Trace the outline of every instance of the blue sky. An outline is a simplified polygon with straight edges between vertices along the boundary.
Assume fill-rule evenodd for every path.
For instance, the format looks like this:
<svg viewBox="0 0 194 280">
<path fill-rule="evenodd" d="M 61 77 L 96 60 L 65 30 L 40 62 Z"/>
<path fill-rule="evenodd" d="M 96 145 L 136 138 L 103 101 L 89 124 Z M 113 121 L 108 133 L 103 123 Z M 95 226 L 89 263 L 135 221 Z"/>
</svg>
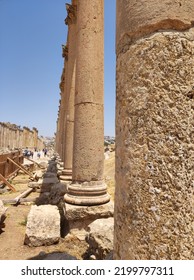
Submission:
<svg viewBox="0 0 194 280">
<path fill-rule="evenodd" d="M 0 0 L 0 121 L 14 123 L 21 126 L 36 127 L 39 131 L 39 135 L 48 136 L 53 136 L 56 129 L 56 124 L 60 93 L 59 85 L 62 72 L 63 64 L 61 45 L 66 43 L 67 33 L 67 26 L 63 23 L 66 16 L 65 2 L 70 4 L 71 0 Z M 115 16 L 115 5 L 116 0 L 105 0 L 105 84 L 104 88 L 105 92 L 105 135 L 114 136 L 115 132 Z"/>
</svg>

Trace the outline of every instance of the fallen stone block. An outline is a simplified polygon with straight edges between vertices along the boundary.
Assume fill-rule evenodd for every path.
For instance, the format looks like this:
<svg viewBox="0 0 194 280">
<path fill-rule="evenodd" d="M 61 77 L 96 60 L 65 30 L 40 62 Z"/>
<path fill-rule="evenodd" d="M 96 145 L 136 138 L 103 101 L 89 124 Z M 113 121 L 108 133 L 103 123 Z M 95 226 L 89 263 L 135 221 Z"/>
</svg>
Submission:
<svg viewBox="0 0 194 280">
<path fill-rule="evenodd" d="M 4 205 L 1 199 L 0 202 L 0 230 L 3 225 L 3 223 L 6 217 L 6 213 L 7 209 Z"/>
<path fill-rule="evenodd" d="M 46 161 L 40 161 L 42 162 L 38 163 L 40 167 L 40 168 L 45 169 L 48 167 L 48 162 Z"/>
<path fill-rule="evenodd" d="M 95 255 L 96 259 L 100 260 L 108 258 L 110 253 L 113 249 L 113 242 L 114 222 L 114 218 L 110 217 L 112 218 L 103 219 L 99 219 L 95 221 L 88 226 L 90 231 L 87 236 L 86 239 L 89 245 L 88 252 L 88 257 Z"/>
<path fill-rule="evenodd" d="M 42 170 L 37 170 L 34 174 L 34 178 L 37 180 L 43 177 L 43 173 Z"/>
<path fill-rule="evenodd" d="M 36 247 L 46 245 L 46 246 L 54 244 L 59 242 L 60 238 L 60 215 L 57 206 L 51 205 L 41 205 L 39 206 L 33 205 L 29 213 L 27 220 L 26 232 L 25 237 L 24 244 Z"/>
</svg>

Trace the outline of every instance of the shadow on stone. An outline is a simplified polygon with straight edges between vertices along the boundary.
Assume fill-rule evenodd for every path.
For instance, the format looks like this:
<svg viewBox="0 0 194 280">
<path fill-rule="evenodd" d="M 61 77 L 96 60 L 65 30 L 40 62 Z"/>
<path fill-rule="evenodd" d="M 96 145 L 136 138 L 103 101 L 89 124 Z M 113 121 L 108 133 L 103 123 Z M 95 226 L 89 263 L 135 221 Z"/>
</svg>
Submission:
<svg viewBox="0 0 194 280">
<path fill-rule="evenodd" d="M 55 251 L 57 252 L 48 253 L 42 252 L 41 251 L 38 255 L 28 259 L 29 260 L 77 260 L 77 258 L 65 252 Z"/>
</svg>

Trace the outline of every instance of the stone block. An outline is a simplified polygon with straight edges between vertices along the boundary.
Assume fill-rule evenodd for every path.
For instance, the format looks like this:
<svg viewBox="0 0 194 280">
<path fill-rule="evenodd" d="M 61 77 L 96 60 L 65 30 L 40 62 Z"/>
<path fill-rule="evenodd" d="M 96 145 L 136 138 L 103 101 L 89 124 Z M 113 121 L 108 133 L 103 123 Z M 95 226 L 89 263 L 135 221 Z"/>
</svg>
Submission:
<svg viewBox="0 0 194 280">
<path fill-rule="evenodd" d="M 104 218 L 113 217 L 114 211 L 114 203 L 111 201 L 105 204 L 94 206 L 80 206 L 68 204 L 66 203 L 64 206 L 64 212 L 65 216 L 68 221 L 82 220 L 91 218 L 92 219 L 99 219 Z"/>
<path fill-rule="evenodd" d="M 86 238 L 86 240 L 89 244 L 88 253 L 89 256 L 93 255 L 98 259 L 104 259 L 109 256 L 108 255 L 113 249 L 113 242 L 114 222 L 114 218 L 110 217 L 111 218 L 104 219 L 100 219 L 96 220 L 89 225 L 88 227 L 90 232 L 88 234 Z"/>
<path fill-rule="evenodd" d="M 46 245 L 46 246 L 54 244 L 58 242 L 59 242 L 60 236 L 60 215 L 57 206 L 51 205 L 42 205 L 38 206 L 34 205 L 35 206 L 32 206 L 28 216 L 27 223 L 26 232 L 25 237 L 24 244 L 36 247 Z"/>
<path fill-rule="evenodd" d="M 1 229 L 1 224 L 2 224 L 6 217 L 6 214 L 5 216 L 6 212 L 7 208 L 6 208 L 1 200 L 0 201 L 0 227 Z"/>
</svg>

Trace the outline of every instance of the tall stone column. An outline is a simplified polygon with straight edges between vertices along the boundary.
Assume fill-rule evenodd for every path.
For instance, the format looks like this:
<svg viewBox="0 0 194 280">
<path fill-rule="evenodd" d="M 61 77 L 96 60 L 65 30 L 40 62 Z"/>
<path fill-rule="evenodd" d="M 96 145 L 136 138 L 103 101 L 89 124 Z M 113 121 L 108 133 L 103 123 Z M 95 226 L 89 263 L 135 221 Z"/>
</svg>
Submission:
<svg viewBox="0 0 194 280">
<path fill-rule="evenodd" d="M 181 1 L 155 1 L 117 0 L 117 40 L 116 44 L 117 58 L 117 93 L 116 116 L 116 178 L 114 259 L 193 259 L 193 189 L 192 185 L 193 173 L 193 155 L 194 151 L 193 140 L 194 116 L 193 112 L 194 84 L 194 30 L 193 26 L 194 18 L 194 2 L 189 0 Z"/>
<path fill-rule="evenodd" d="M 61 103 L 62 99 L 60 99 L 59 102 L 59 113 L 58 124 L 59 128 L 58 133 L 58 152 L 60 157 L 62 158 L 62 107 Z"/>
<path fill-rule="evenodd" d="M 103 92 L 104 80 L 104 37 L 104 11 L 103 0 L 80 0 L 77 6 L 77 24 L 78 28 L 77 39 L 76 78 L 75 103 L 74 141 L 73 160 L 73 172 L 72 176 L 73 184 L 68 186 L 68 192 L 65 196 L 65 201 L 72 204 L 81 205 L 94 205 L 106 203 L 109 199 L 104 181 L 104 120 Z"/>
<path fill-rule="evenodd" d="M 67 44 L 62 46 L 62 55 L 64 59 L 64 66 L 62 75 L 61 80 L 60 86 L 61 92 L 61 139 L 62 147 L 61 158 L 64 163 L 65 159 L 65 155 L 66 137 L 66 123 L 67 115 L 68 97 L 67 88 L 68 80 L 67 82 L 68 74 L 68 66 L 69 62 L 68 58 L 69 56 L 68 52 L 68 48 Z"/>
<path fill-rule="evenodd" d="M 3 132 L 3 127 L 0 121 L 0 148 L 2 148 L 2 144 Z"/>
<path fill-rule="evenodd" d="M 63 175 L 72 175 L 72 170 L 73 150 L 73 146 L 74 124 L 74 111 L 75 89 L 75 81 L 76 59 L 76 22 L 76 16 L 77 18 L 76 11 L 77 8 L 76 3 L 78 1 L 72 1 L 72 5 L 66 4 L 67 13 L 67 17 L 65 22 L 68 26 L 68 67 L 66 83 L 67 84 L 66 89 L 66 113 L 65 134 L 64 157 L 64 170 Z"/>
<path fill-rule="evenodd" d="M 38 137 L 38 132 L 37 128 L 33 127 L 33 147 L 37 147 Z"/>
</svg>

